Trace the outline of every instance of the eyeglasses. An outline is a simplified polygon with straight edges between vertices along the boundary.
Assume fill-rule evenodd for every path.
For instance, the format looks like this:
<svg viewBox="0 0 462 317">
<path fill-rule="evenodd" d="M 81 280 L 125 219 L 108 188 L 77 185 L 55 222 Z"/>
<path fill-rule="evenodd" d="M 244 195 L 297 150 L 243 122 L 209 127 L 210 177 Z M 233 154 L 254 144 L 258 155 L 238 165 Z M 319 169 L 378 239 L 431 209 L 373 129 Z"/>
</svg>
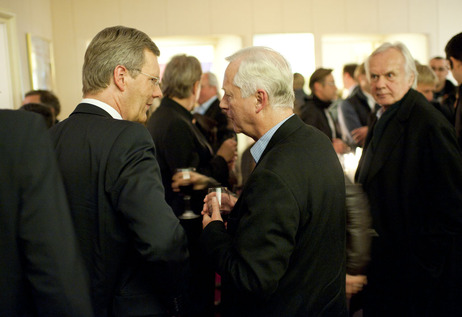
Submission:
<svg viewBox="0 0 462 317">
<path fill-rule="evenodd" d="M 159 77 L 155 77 L 143 72 L 142 71 L 138 69 L 135 69 L 133 70 L 137 71 L 142 74 L 150 78 L 151 81 L 154 86 L 159 86 L 160 84 L 160 79 Z"/>
</svg>

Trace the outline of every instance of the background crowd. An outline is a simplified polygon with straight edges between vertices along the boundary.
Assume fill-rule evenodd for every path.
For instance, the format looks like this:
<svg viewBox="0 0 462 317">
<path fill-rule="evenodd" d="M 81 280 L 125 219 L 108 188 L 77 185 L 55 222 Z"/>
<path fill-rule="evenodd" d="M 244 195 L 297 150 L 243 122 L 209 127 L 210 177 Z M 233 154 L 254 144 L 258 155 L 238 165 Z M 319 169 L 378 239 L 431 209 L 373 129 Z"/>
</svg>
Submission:
<svg viewBox="0 0 462 317">
<path fill-rule="evenodd" d="M 202 70 L 198 58 L 184 54 L 172 57 L 161 75 L 158 60 L 161 50 L 143 31 L 120 26 L 101 30 L 86 49 L 82 75 L 83 99 L 68 118 L 59 121 L 60 102 L 51 91 L 39 90 L 27 92 L 20 110 L 0 110 L 0 168 L 1 274 L 0 316 L 348 316 L 358 312 L 366 316 L 456 316 L 462 309 L 462 133 L 462 33 L 456 35 L 446 44 L 445 57 L 437 56 L 428 61 L 416 61 L 403 43 L 383 43 L 362 63 L 343 66 L 343 91 L 338 90 L 330 68 L 318 67 L 308 79 L 309 95 L 305 91 L 305 78 L 290 69 L 290 62 L 276 51 L 262 47 L 247 47 L 228 57 L 221 95 L 216 75 Z M 342 170 L 342 157 L 358 148 L 363 149 L 354 180 Z M 222 207 L 208 188 L 223 186 L 231 192 Z M 237 152 L 237 133 L 244 133 L 255 142 L 242 153 Z M 457 83 L 448 79 L 450 70 Z"/>
</svg>

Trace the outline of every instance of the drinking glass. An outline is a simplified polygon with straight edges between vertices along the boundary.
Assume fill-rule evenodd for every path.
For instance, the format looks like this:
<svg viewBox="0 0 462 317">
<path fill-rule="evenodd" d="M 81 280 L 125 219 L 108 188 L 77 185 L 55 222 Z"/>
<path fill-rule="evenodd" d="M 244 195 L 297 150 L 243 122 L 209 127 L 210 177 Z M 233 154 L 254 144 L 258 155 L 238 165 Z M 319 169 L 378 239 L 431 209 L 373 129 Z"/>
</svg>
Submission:
<svg viewBox="0 0 462 317">
<path fill-rule="evenodd" d="M 228 214 L 230 210 L 230 191 L 225 187 L 214 187 L 208 189 L 209 198 L 208 202 L 208 206 L 209 214 L 211 215 L 213 209 L 212 208 L 211 198 L 216 196 L 220 211 L 220 212 L 223 216 Z"/>
<path fill-rule="evenodd" d="M 201 217 L 192 211 L 191 206 L 191 196 L 193 192 L 193 188 L 194 184 L 190 182 L 186 184 L 178 186 L 183 197 L 184 205 L 184 212 L 178 217 L 181 219 L 194 219 L 199 217 Z M 195 168 L 189 167 L 187 168 L 180 168 L 176 169 L 176 173 L 181 173 L 182 177 L 180 178 L 187 180 L 191 178 L 190 173 L 195 171 Z"/>
</svg>

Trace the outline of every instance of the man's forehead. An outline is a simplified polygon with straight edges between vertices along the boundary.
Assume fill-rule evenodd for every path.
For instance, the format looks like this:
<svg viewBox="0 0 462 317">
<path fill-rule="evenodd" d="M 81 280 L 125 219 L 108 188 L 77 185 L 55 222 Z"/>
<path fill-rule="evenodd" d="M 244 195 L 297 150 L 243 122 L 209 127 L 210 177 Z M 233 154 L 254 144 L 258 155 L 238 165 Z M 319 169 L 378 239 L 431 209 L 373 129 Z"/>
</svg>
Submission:
<svg viewBox="0 0 462 317">
<path fill-rule="evenodd" d="M 389 49 L 389 50 L 379 53 L 371 57 L 370 60 L 369 65 L 371 69 L 385 69 L 389 71 L 404 68 L 405 64 L 405 60 L 403 55 L 398 51 L 393 49 Z"/>
<path fill-rule="evenodd" d="M 434 59 L 430 61 L 430 65 L 435 66 L 445 66 L 449 65 L 449 62 L 445 59 Z"/>
</svg>

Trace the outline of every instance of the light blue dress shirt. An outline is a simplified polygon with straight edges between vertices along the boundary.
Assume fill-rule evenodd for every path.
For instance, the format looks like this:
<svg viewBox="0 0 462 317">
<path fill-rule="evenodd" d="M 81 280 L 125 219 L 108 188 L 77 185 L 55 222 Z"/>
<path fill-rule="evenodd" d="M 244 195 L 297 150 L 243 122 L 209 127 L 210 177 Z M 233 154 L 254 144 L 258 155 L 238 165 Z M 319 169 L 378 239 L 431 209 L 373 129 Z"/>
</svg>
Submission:
<svg viewBox="0 0 462 317">
<path fill-rule="evenodd" d="M 291 117 L 295 114 L 292 114 L 292 115 L 283 120 L 274 126 L 268 131 L 254 144 L 250 150 L 251 153 L 254 160 L 257 164 L 272 137 L 281 125 Z"/>
</svg>

